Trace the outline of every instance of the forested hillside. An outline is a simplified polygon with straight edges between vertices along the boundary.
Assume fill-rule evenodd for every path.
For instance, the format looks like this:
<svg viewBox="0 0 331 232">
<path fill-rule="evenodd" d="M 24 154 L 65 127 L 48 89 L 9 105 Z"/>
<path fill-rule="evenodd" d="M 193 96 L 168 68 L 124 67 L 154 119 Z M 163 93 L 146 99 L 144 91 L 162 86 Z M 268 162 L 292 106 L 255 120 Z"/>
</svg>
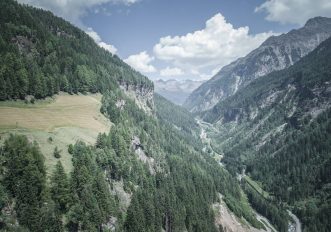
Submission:
<svg viewBox="0 0 331 232">
<path fill-rule="evenodd" d="M 39 10 L 32 7 L 19 5 L 16 1 L 12 0 L 0 1 L 0 28 L 1 32 L 0 39 L 0 100 L 13 99 L 24 99 L 27 95 L 31 95 L 37 98 L 43 98 L 47 96 L 51 96 L 61 91 L 72 93 L 100 92 L 113 88 L 119 83 L 123 82 L 137 86 L 142 85 L 149 88 L 153 88 L 152 82 L 134 70 L 116 56 L 99 47 L 87 34 L 62 19 L 55 16 L 50 12 Z"/>
<path fill-rule="evenodd" d="M 329 166 L 331 157 L 329 125 L 331 92 L 330 82 L 331 78 L 331 39 L 328 39 L 307 56 L 291 67 L 282 71 L 275 72 L 254 81 L 231 97 L 220 103 L 212 109 L 202 114 L 203 119 L 215 124 L 220 131 L 213 138 L 214 144 L 224 156 L 223 162 L 227 165 L 227 169 L 234 173 L 241 173 L 243 168 L 252 177 L 262 183 L 264 189 L 270 193 L 275 203 L 286 202 L 293 207 L 303 221 L 305 229 L 309 231 L 327 231 L 331 230 L 330 217 L 330 170 Z"/>
<path fill-rule="evenodd" d="M 47 98 L 53 96 L 80 96 L 98 93 L 92 104 L 99 104 L 84 122 L 94 124 L 99 112 L 110 126 L 98 135 L 95 143 L 87 144 L 81 141 L 71 144 L 61 141 L 61 149 L 55 147 L 51 160 L 58 161 L 55 167 L 46 162 L 50 154 L 43 154 L 40 144 L 21 134 L 18 126 L 1 131 L 0 144 L 0 231 L 159 231 L 173 232 L 178 231 L 223 231 L 221 209 L 231 210 L 245 228 L 267 229 L 267 224 L 255 214 L 251 207 L 268 219 L 278 231 L 288 231 L 289 220 L 288 209 L 294 212 L 303 223 L 304 231 L 331 231 L 331 171 L 331 148 L 330 144 L 331 132 L 331 39 L 324 40 L 330 35 L 330 19 L 319 17 L 309 20 L 303 29 L 295 30 L 285 35 L 270 38 L 246 59 L 241 59 L 227 67 L 220 74 L 230 76 L 215 79 L 218 84 L 224 82 L 227 87 L 224 96 L 211 94 L 208 104 L 203 105 L 203 94 L 197 95 L 203 109 L 212 108 L 198 114 L 199 121 L 188 111 L 171 103 L 153 92 L 154 87 L 151 81 L 133 69 L 116 56 L 101 48 L 84 32 L 50 12 L 19 4 L 15 0 L 0 1 L 0 101 L 14 112 L 15 107 L 38 106 L 57 97 Z M 247 71 L 244 82 L 232 78 L 235 72 L 241 73 Z M 54 138 L 46 136 L 43 146 L 51 145 Z M 59 161 L 65 149 L 66 161 L 73 160 L 69 164 Z M 55 108 L 56 112 L 61 115 L 63 108 Z M 212 89 L 217 92 L 219 88 L 215 85 Z M 313 50 L 323 40 L 321 44 Z"/>
<path fill-rule="evenodd" d="M 112 128 L 109 135 L 100 134 L 95 146 L 88 146 L 80 142 L 68 148 L 73 157 L 73 170 L 68 177 L 59 162 L 48 184 L 46 181 L 45 168 L 42 157 L 37 144 L 32 144 L 23 136 L 11 136 L 6 142 L 1 152 L 3 193 L 1 198 L 2 206 L 2 229 L 18 229 L 17 225 L 11 225 L 11 221 L 15 219 L 15 211 L 20 227 L 35 231 L 61 231 L 65 230 L 74 231 L 81 230 L 96 231 L 100 228 L 109 229 L 115 226 L 120 231 L 159 231 L 163 228 L 168 231 L 180 231 L 184 229 L 191 231 L 216 231 L 211 204 L 217 201 L 217 192 L 222 193 L 229 206 L 238 216 L 242 216 L 256 227 L 261 227 L 246 204 L 239 187 L 234 178 L 222 168 L 208 155 L 199 152 L 198 144 L 187 143 L 187 138 L 162 119 L 149 116 L 135 105 L 130 99 L 118 92 L 117 96 L 125 99 L 127 103 L 124 109 L 112 108 L 112 93 L 105 94 L 103 111 L 107 115 L 114 111 L 118 111 L 117 122 Z M 131 201 L 128 208 L 124 207 L 119 195 L 114 194 L 116 187 L 119 183 L 123 183 L 124 190 L 130 197 Z M 132 137 L 139 137 L 140 143 L 134 146 Z M 109 191 L 109 187 L 114 190 Z"/>
<path fill-rule="evenodd" d="M 1 52 L 0 75 L 2 100 L 24 99 L 28 95 L 40 98 L 53 95 L 59 91 L 65 91 L 70 93 L 101 92 L 103 96 L 101 111 L 113 124 L 109 133 L 99 134 L 95 145 L 88 145 L 79 141 L 75 144 L 68 144 L 67 149 L 72 156 L 73 168 L 69 174 L 64 171 L 63 165 L 59 161 L 50 177 L 46 175 L 47 168 L 37 143 L 29 140 L 15 131 L 4 143 L 0 150 L 0 229 L 7 231 L 181 231 L 217 231 L 212 204 L 219 201 L 219 192 L 228 206 L 240 219 L 258 228 L 264 227 L 255 217 L 236 179 L 207 154 L 201 151 L 201 143 L 197 138 L 197 126 L 195 120 L 189 113 L 158 96 L 149 105 L 150 111 L 138 106 L 139 102 L 128 93 L 132 88 L 153 90 L 153 85 L 149 80 L 132 69 L 115 56 L 100 48 L 83 32 L 51 14 L 42 10 L 20 5 L 11 0 L 0 2 L 1 33 Z M 55 150 L 53 156 L 58 157 L 61 151 Z"/>
<path fill-rule="evenodd" d="M 191 231 L 216 231 L 211 204 L 217 201 L 217 193 L 222 193 L 229 207 L 239 216 L 244 218 L 258 228 L 262 226 L 255 218 L 245 200 L 235 179 L 206 154 L 200 153 L 199 148 L 194 139 L 188 139 L 189 133 L 182 134 L 171 124 L 160 117 L 156 118 L 149 116 L 118 90 L 116 96 L 126 100 L 126 106 L 122 109 L 112 107 L 113 93 L 108 93 L 104 95 L 102 111 L 108 116 L 117 110 L 116 123 L 112 128 L 110 134 L 100 134 L 95 146 L 88 146 L 81 142 L 67 147 L 73 158 L 73 170 L 68 177 L 59 162 L 48 183 L 46 182 L 45 165 L 37 144 L 31 144 L 24 136 L 12 136 L 6 141 L 1 153 L 2 171 L 2 185 L 1 206 L 2 212 L 1 229 L 16 230 L 20 228 L 26 228 L 32 231 L 76 231 L 80 230 L 95 231 L 101 228 L 105 230 L 115 227 L 120 231 L 159 231 L 163 228 L 168 231 L 180 231 L 184 229 Z M 115 193 L 119 183 L 123 183 L 123 188 L 130 200 L 128 208 L 124 207 L 125 203 L 121 201 L 121 196 Z M 10 224 L 17 217 L 20 227 Z M 133 137 L 139 137 L 139 144 L 133 142 Z"/>
<path fill-rule="evenodd" d="M 191 140 L 194 137 L 198 140 L 193 143 L 197 144 L 201 143 L 200 138 L 199 140 L 198 136 L 200 132 L 200 128 L 193 116 L 190 112 L 185 109 L 170 102 L 163 97 L 157 94 L 154 95 L 156 110 L 157 108 L 157 113 L 158 117 L 162 119 L 163 121 L 168 123 L 174 125 L 176 129 L 177 129 L 183 133 L 187 133 Z"/>
</svg>

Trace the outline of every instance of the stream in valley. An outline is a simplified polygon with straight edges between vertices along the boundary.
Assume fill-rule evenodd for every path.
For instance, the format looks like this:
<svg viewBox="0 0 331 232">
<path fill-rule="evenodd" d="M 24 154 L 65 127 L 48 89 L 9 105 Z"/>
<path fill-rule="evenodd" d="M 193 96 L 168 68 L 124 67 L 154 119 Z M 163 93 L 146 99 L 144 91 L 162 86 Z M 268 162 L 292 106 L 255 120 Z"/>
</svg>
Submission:
<svg viewBox="0 0 331 232">
<path fill-rule="evenodd" d="M 211 145 L 211 140 L 208 136 L 207 132 L 205 128 L 208 127 L 208 128 L 213 127 L 211 124 L 204 122 L 200 120 L 196 120 L 199 125 L 201 129 L 200 136 L 201 142 L 205 145 L 203 149 L 205 151 L 207 151 L 207 149 L 210 149 L 211 153 L 217 156 L 219 156 L 219 160 L 217 160 L 221 166 L 225 166 L 224 165 L 221 161 L 223 157 L 223 155 L 219 154 L 213 150 L 212 146 Z M 287 210 L 288 213 L 292 221 L 289 222 L 288 231 L 289 232 L 302 232 L 302 226 L 300 221 L 298 217 L 295 215 L 289 210 Z M 240 181 L 246 175 L 245 170 L 240 174 L 238 174 L 237 179 Z M 267 220 L 266 218 L 261 215 L 257 213 L 256 212 L 256 216 L 259 221 L 261 221 L 261 219 Z M 274 231 L 276 229 L 275 228 L 271 226 L 271 223 L 270 226 Z M 269 227 L 268 230 L 269 232 Z"/>
</svg>

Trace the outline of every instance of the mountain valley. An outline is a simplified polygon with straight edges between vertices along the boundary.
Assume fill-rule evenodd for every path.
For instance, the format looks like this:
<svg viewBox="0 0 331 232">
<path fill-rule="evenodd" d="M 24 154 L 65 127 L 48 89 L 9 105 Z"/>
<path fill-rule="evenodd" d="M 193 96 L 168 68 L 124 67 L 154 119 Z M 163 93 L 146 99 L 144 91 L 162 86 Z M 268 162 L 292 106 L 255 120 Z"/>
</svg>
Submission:
<svg viewBox="0 0 331 232">
<path fill-rule="evenodd" d="M 200 81 L 186 80 L 182 81 L 172 80 L 163 81 L 165 80 L 156 80 L 158 81 L 154 81 L 155 87 L 155 92 L 159 94 L 167 99 L 172 102 L 178 105 L 182 105 L 190 94 L 201 85 L 204 81 Z"/>
<path fill-rule="evenodd" d="M 270 37 L 247 55 L 225 66 L 210 80 L 161 80 L 153 81 L 110 51 L 91 35 L 51 12 L 12 0 L 0 1 L 0 231 L 73 232 L 83 231 L 170 232 L 184 231 L 189 232 L 276 232 L 331 232 L 331 19 L 326 17 L 312 17 L 302 27 L 280 35 Z M 149 73 L 157 72 L 153 66 L 147 66 Z M 170 36 L 160 42 L 170 41 Z M 185 40 L 182 36 L 174 40 Z"/>
</svg>

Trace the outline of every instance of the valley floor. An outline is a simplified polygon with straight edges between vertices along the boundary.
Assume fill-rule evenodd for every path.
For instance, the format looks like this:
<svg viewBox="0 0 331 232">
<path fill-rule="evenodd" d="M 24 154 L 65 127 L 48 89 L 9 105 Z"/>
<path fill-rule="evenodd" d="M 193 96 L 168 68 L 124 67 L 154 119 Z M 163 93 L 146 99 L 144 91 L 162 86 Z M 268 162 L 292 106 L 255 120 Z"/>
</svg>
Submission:
<svg viewBox="0 0 331 232">
<path fill-rule="evenodd" d="M 227 230 L 225 231 L 248 232 L 265 231 L 265 230 L 259 230 L 253 227 L 249 226 L 247 222 L 244 222 L 235 216 L 228 208 L 220 195 L 220 202 L 213 205 L 214 210 L 216 215 L 216 224 L 221 226 Z M 198 123 L 201 129 L 200 138 L 205 146 L 204 146 L 203 150 L 209 150 L 209 152 L 222 167 L 225 165 L 221 162 L 223 155 L 218 153 L 214 151 L 211 145 L 211 140 L 207 134 L 215 130 L 212 124 L 210 124 L 199 119 L 197 119 L 197 123 Z M 292 220 L 289 224 L 288 232 L 302 232 L 301 223 L 298 217 L 288 210 L 288 213 Z M 254 189 L 264 196 L 268 196 L 268 193 L 263 190 L 255 181 L 250 179 L 250 177 L 245 175 L 245 170 L 243 170 L 243 173 L 236 176 L 239 181 L 244 177 L 249 183 L 253 185 Z M 266 231 L 277 231 L 270 223 L 266 218 L 256 212 L 255 212 L 257 220 L 261 222 L 266 228 Z"/>
</svg>

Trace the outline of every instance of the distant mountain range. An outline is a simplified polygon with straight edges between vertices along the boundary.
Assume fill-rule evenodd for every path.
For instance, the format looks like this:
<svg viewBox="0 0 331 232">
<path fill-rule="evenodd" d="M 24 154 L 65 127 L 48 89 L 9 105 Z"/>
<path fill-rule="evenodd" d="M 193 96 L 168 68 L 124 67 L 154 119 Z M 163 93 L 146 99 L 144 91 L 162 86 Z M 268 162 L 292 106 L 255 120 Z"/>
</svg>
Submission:
<svg viewBox="0 0 331 232">
<path fill-rule="evenodd" d="M 224 67 L 211 79 L 192 92 L 183 105 L 192 112 L 201 112 L 212 108 L 220 101 L 224 100 L 230 96 L 234 95 L 238 90 L 248 85 L 251 81 L 277 70 L 281 70 L 292 65 L 317 47 L 323 41 L 331 35 L 331 19 L 323 17 L 317 17 L 309 20 L 303 27 L 278 36 L 273 36 L 266 40 L 261 46 L 254 50 L 245 57 L 239 59 Z"/>
<path fill-rule="evenodd" d="M 161 80 L 154 81 L 155 87 L 155 91 L 165 98 L 178 105 L 182 105 L 189 95 L 203 83 L 204 83 L 204 81 L 184 80 L 179 81 L 174 79 L 168 80 L 163 80 L 159 79 Z"/>
</svg>

